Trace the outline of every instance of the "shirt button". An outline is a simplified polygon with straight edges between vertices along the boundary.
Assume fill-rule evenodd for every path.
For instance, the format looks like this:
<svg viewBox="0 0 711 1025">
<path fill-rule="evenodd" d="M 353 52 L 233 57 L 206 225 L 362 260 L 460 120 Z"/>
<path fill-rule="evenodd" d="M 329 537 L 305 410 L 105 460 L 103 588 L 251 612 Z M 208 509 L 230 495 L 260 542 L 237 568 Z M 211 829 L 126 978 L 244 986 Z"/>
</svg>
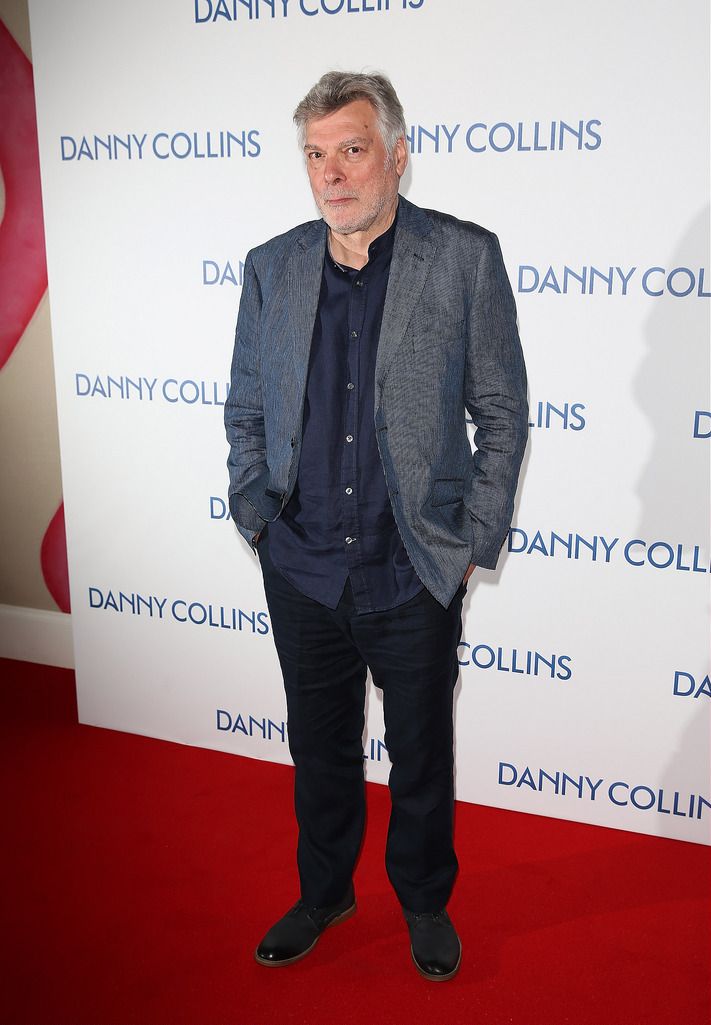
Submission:
<svg viewBox="0 0 711 1025">
<path fill-rule="evenodd" d="M 353 491 L 352 487 L 346 487 L 345 492 L 347 495 L 351 495 L 353 492 Z"/>
<path fill-rule="evenodd" d="M 356 541 L 356 537 L 346 537 L 345 540 L 346 544 L 351 544 Z"/>
<path fill-rule="evenodd" d="M 358 287 L 362 287 L 363 286 L 363 282 L 361 280 L 357 280 L 354 284 Z"/>
<path fill-rule="evenodd" d="M 347 443 L 352 443 L 353 439 L 353 436 L 349 434 L 350 435 L 347 435 L 345 440 L 346 440 Z"/>
<path fill-rule="evenodd" d="M 352 382 L 348 382 L 347 387 L 348 390 L 353 390 L 355 387 L 354 383 Z"/>
<path fill-rule="evenodd" d="M 352 330 L 350 334 L 350 336 L 353 340 L 354 339 L 358 338 L 358 332 L 354 330 Z"/>
</svg>

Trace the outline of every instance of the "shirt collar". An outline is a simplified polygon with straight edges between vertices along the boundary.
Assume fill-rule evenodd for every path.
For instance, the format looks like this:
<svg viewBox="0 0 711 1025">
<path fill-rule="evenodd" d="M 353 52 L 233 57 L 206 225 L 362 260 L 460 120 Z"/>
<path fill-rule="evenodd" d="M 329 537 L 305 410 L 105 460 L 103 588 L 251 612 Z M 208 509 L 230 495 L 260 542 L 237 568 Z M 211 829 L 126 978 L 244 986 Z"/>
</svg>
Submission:
<svg viewBox="0 0 711 1025">
<path fill-rule="evenodd" d="M 399 211 L 399 201 L 393 221 L 388 229 L 370 243 L 368 251 L 368 263 L 360 270 L 364 271 L 378 258 L 382 256 L 388 257 L 392 255 L 393 246 Z M 340 264 L 332 257 L 329 242 L 329 237 L 327 233 L 326 244 L 326 248 L 327 254 L 332 266 L 345 273 L 356 270 Z"/>
</svg>

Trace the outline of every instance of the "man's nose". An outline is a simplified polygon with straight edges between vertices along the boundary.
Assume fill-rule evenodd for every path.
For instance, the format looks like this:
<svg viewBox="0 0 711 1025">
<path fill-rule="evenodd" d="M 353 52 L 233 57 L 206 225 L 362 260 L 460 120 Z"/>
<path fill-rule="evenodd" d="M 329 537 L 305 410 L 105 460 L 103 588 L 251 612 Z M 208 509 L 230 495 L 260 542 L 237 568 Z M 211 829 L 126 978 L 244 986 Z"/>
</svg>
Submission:
<svg viewBox="0 0 711 1025">
<path fill-rule="evenodd" d="M 330 158 L 326 158 L 324 170 L 324 179 L 327 184 L 332 184 L 342 179 L 343 177 L 342 165 L 336 156 Z"/>
</svg>

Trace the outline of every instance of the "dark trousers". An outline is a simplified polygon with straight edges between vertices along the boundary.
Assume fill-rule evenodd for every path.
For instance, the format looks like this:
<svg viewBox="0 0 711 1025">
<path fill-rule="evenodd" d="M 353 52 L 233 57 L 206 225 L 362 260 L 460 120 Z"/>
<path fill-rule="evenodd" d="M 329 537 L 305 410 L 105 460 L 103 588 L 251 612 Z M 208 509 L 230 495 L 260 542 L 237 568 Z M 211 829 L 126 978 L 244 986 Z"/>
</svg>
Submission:
<svg viewBox="0 0 711 1025">
<path fill-rule="evenodd" d="M 365 817 L 363 746 L 365 684 L 368 667 L 376 686 L 382 688 L 386 746 L 391 762 L 389 784 L 392 805 L 386 852 L 387 873 L 402 906 L 417 912 L 441 911 L 449 898 L 458 866 L 453 846 L 453 692 L 458 672 L 457 647 L 460 639 L 463 586 L 446 610 L 424 589 L 409 602 L 388 611 L 356 615 L 349 583 L 336 610 L 331 610 L 298 592 L 271 563 L 266 536 L 258 545 L 272 627 L 286 692 L 290 751 L 295 764 L 295 807 L 299 831 L 297 857 L 303 901 L 321 908 L 340 901 L 348 888 L 362 840 Z"/>
</svg>

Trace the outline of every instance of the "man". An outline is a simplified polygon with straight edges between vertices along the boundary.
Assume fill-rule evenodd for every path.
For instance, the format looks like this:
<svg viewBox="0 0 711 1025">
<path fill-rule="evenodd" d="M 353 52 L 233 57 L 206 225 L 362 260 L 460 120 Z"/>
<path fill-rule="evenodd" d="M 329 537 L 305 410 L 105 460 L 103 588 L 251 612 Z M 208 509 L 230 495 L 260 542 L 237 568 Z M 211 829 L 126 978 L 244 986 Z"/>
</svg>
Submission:
<svg viewBox="0 0 711 1025">
<path fill-rule="evenodd" d="M 230 449 L 230 508 L 237 527 L 259 554 L 272 626 L 286 691 L 290 750 L 294 761 L 301 900 L 266 933 L 255 954 L 259 964 L 288 965 L 309 953 L 325 929 L 356 911 L 352 877 L 364 826 L 363 728 L 366 669 L 383 693 L 392 805 L 386 856 L 387 873 L 403 908 L 414 964 L 427 979 L 442 980 L 454 976 L 461 960 L 461 943 L 445 909 L 458 867 L 452 840 L 453 793 L 452 712 L 463 595 L 475 566 L 494 569 L 511 517 L 518 474 L 527 435 L 526 381 L 511 291 L 495 235 L 473 224 L 416 207 L 397 194 L 408 159 L 403 110 L 390 82 L 382 75 L 325 74 L 296 108 L 295 119 L 313 194 L 322 216 L 260 246 L 247 256 L 225 420 Z M 476 426 L 474 455 L 467 439 L 466 410 Z"/>
</svg>

